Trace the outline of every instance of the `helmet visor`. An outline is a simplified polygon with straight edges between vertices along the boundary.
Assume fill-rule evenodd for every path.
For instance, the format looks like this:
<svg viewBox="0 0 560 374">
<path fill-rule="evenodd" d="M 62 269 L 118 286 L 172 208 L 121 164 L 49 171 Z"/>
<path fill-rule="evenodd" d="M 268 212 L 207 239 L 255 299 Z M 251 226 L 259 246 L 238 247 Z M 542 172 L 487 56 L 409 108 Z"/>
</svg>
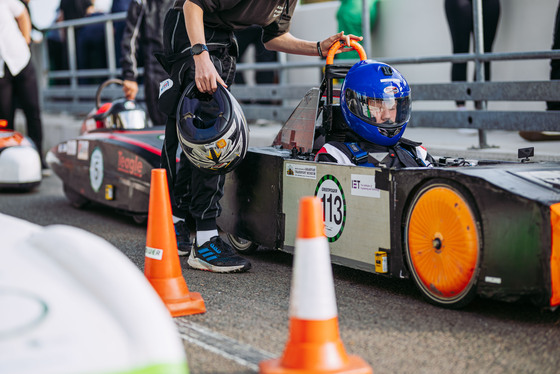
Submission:
<svg viewBox="0 0 560 374">
<path fill-rule="evenodd" d="M 204 143 L 212 140 L 220 136 L 227 129 L 231 116 L 231 106 L 228 102 L 229 98 L 221 90 L 217 90 L 214 95 L 203 94 L 196 92 L 192 97 L 184 96 L 180 110 L 179 125 L 185 137 L 191 141 Z"/>
<path fill-rule="evenodd" d="M 124 129 L 141 129 L 146 127 L 146 113 L 142 110 L 127 110 L 125 111 L 121 111 L 116 114 L 116 127 Z"/>
<path fill-rule="evenodd" d="M 372 125 L 383 128 L 393 128 L 403 126 L 410 118 L 410 96 L 400 97 L 395 97 L 391 91 L 387 89 L 392 87 L 388 87 L 383 91 L 388 91 L 381 97 L 373 97 L 361 94 L 349 88 L 345 89 L 345 97 L 348 108 L 352 113 L 365 122 Z"/>
</svg>

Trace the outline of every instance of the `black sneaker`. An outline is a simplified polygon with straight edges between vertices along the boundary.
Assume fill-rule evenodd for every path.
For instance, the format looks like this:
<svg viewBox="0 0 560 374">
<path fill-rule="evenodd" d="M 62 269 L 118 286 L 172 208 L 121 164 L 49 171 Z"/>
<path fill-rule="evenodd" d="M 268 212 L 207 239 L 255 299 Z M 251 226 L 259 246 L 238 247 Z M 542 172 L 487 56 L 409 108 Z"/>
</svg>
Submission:
<svg viewBox="0 0 560 374">
<path fill-rule="evenodd" d="M 201 246 L 197 246 L 196 241 L 188 259 L 188 264 L 195 269 L 205 270 L 213 272 L 224 273 L 245 272 L 251 268 L 251 263 L 247 260 L 237 255 L 233 250 L 230 245 L 223 241 L 219 236 L 215 236 Z"/>
<path fill-rule="evenodd" d="M 190 232 L 187 225 L 184 221 L 179 221 L 174 224 L 176 236 L 178 251 L 179 256 L 187 256 L 191 253 L 192 243 L 190 239 Z"/>
</svg>

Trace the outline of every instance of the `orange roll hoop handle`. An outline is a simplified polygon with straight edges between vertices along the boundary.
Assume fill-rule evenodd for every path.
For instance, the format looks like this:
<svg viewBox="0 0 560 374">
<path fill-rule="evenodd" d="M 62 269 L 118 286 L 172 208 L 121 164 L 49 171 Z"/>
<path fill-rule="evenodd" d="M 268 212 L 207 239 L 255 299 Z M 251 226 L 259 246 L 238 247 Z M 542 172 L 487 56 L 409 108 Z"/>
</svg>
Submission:
<svg viewBox="0 0 560 374">
<path fill-rule="evenodd" d="M 344 46 L 344 42 L 342 41 L 338 41 L 340 42 L 335 42 L 331 47 L 328 52 L 326 60 L 326 65 L 330 65 L 333 64 L 335 54 L 340 48 Z M 350 45 L 353 49 L 357 51 L 361 60 L 366 60 L 367 56 L 365 51 L 363 47 L 355 40 L 351 40 Z"/>
</svg>

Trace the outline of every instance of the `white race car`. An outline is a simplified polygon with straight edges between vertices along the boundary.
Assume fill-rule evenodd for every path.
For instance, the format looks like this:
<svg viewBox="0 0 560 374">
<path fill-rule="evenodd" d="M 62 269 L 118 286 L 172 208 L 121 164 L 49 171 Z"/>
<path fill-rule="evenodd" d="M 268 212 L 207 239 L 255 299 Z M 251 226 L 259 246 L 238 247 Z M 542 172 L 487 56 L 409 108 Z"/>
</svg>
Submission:
<svg viewBox="0 0 560 374">
<path fill-rule="evenodd" d="M 17 131 L 0 128 L 0 189 L 18 189 L 28 191 L 32 190 L 40 184 L 42 179 L 41 160 L 38 152 L 32 141 Z"/>
</svg>

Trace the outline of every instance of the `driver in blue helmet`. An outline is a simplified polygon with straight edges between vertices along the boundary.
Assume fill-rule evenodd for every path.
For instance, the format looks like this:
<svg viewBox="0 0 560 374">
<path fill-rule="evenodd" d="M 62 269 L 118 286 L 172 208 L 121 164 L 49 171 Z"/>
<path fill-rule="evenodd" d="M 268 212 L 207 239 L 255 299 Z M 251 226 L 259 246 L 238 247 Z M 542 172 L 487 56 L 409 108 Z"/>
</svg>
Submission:
<svg viewBox="0 0 560 374">
<path fill-rule="evenodd" d="M 369 60 L 365 60 L 357 63 L 350 68 L 342 86 L 340 107 L 348 129 L 344 141 L 329 141 L 317 152 L 315 160 L 350 165 L 368 166 L 372 167 L 381 166 L 398 168 L 405 167 L 432 167 L 434 160 L 420 143 L 409 140 L 402 137 L 407 124 L 410 118 L 411 104 L 410 87 L 402 75 L 395 69 L 387 64 Z"/>
</svg>

